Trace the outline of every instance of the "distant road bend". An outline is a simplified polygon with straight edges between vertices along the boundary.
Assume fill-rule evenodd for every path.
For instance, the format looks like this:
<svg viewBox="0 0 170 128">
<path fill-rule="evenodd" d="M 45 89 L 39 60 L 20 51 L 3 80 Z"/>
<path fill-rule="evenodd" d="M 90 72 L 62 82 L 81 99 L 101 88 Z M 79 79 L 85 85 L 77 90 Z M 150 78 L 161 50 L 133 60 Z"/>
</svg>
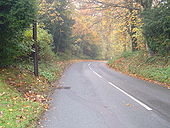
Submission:
<svg viewBox="0 0 170 128">
<path fill-rule="evenodd" d="M 46 120 L 42 120 L 42 125 L 46 128 L 170 128 L 170 90 L 169 90 L 158 85 L 134 78 L 115 71 L 110 69 L 106 66 L 105 62 L 80 62 L 72 65 L 65 73 L 61 81 L 61 86 L 71 87 L 71 89 L 67 89 L 58 90 L 54 93 L 52 97 L 51 108 L 45 115 Z"/>
</svg>

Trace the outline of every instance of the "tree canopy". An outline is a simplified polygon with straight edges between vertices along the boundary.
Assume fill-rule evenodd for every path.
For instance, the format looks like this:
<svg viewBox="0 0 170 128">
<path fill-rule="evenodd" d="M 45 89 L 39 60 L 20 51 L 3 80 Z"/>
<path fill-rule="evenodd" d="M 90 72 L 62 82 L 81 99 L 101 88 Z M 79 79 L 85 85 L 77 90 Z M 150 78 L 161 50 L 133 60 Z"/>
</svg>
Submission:
<svg viewBox="0 0 170 128">
<path fill-rule="evenodd" d="M 0 27 L 0 49 L 1 53 L 0 56 L 1 62 L 0 60 L 0 65 L 4 65 L 4 64 L 12 62 L 15 59 L 22 54 L 21 51 L 24 46 L 19 43 L 22 39 L 23 31 L 27 29 L 32 23 L 35 17 L 36 13 L 36 1 L 34 0 L 1 0 L 0 3 Z"/>
<path fill-rule="evenodd" d="M 39 34 L 39 52 L 42 53 L 39 58 L 44 58 L 45 54 L 43 52 L 54 57 L 54 54 L 66 53 L 77 57 L 92 58 L 108 59 L 120 54 L 125 51 L 134 51 L 143 50 L 151 55 L 159 55 L 166 56 L 170 54 L 170 0 L 91 0 L 4 0 L 0 0 L 0 52 L 1 50 L 0 59 L 1 59 L 0 64 L 2 66 L 10 65 L 15 60 L 26 58 L 31 58 L 33 50 L 32 33 L 32 24 L 35 19 L 38 23 Z M 45 45 L 47 49 L 41 47 L 40 45 Z M 44 40 L 46 40 L 46 44 Z"/>
</svg>

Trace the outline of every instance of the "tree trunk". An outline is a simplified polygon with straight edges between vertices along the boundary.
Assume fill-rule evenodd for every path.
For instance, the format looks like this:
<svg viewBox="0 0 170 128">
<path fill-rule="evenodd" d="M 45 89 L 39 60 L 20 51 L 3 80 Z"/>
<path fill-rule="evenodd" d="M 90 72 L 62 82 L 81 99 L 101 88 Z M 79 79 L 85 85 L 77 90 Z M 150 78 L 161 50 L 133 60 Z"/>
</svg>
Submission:
<svg viewBox="0 0 170 128">
<path fill-rule="evenodd" d="M 135 18 L 133 16 L 133 10 L 129 10 L 130 14 L 130 24 L 129 33 L 131 40 L 132 52 L 134 52 L 138 50 L 137 46 L 138 46 L 137 42 L 137 38 L 133 36 L 135 35 L 134 34 L 137 32 L 134 32 L 135 27 L 136 29 L 135 22 Z"/>
</svg>

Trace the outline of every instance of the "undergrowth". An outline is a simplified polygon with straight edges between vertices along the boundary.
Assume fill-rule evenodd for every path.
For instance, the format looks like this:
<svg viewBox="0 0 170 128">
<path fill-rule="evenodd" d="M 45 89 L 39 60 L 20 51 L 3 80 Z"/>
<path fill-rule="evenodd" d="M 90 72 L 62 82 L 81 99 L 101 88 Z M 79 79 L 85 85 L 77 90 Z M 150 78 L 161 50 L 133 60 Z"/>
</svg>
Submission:
<svg viewBox="0 0 170 128">
<path fill-rule="evenodd" d="M 54 90 L 55 86 L 52 83 L 61 77 L 62 73 L 67 65 L 70 63 L 68 62 L 55 61 L 50 63 L 44 62 L 40 62 L 39 67 L 39 77 L 34 77 L 33 72 L 33 64 L 29 62 L 23 62 L 7 68 L 0 69 L 0 128 L 32 128 L 36 127 L 37 123 L 37 121 L 42 113 L 47 109 L 48 109 L 48 103 L 49 99 L 48 96 L 52 90 Z"/>
<path fill-rule="evenodd" d="M 43 110 L 43 104 L 39 103 L 40 102 L 35 102 L 27 100 L 21 96 L 18 92 L 8 87 L 8 85 L 3 82 L 1 78 L 0 83 L 0 120 L 0 127 L 3 128 L 23 128 L 27 127 L 29 123 L 32 123 L 38 119 L 38 115 L 40 115 Z"/>
<path fill-rule="evenodd" d="M 144 52 L 140 51 L 132 53 L 130 52 L 123 53 L 120 57 L 118 57 L 108 61 L 108 65 L 113 68 L 125 73 L 141 78 L 147 80 L 152 81 L 153 79 L 153 82 L 158 83 L 160 82 L 167 85 L 170 85 L 170 57 L 168 56 L 165 57 L 161 56 L 154 56 L 150 57 L 145 54 Z"/>
</svg>

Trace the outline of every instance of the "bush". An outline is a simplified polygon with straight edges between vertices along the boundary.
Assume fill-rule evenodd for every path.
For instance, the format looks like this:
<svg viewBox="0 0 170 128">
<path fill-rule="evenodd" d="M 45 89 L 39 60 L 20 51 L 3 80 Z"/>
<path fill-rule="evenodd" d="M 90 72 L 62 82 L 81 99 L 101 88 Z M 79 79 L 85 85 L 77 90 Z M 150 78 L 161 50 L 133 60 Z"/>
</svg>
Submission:
<svg viewBox="0 0 170 128">
<path fill-rule="evenodd" d="M 38 40 L 39 46 L 40 50 L 39 48 L 40 53 L 39 54 L 41 59 L 45 61 L 50 61 L 54 59 L 55 57 L 55 55 L 53 51 L 52 50 L 52 45 L 53 39 L 52 35 L 47 32 L 46 30 L 39 28 L 38 31 Z"/>
<path fill-rule="evenodd" d="M 55 55 L 53 51 L 52 50 L 52 45 L 53 39 L 51 34 L 50 34 L 45 30 L 41 28 L 38 28 L 38 37 L 39 53 L 40 59 L 44 61 L 50 61 L 54 59 L 55 57 Z M 27 55 L 31 53 L 32 51 L 33 40 L 32 39 L 32 30 L 30 29 L 26 31 L 24 35 L 24 39 L 22 45 L 23 43 L 24 48 L 23 49 L 23 53 L 26 53 L 22 55 Z"/>
<path fill-rule="evenodd" d="M 122 53 L 121 57 L 127 58 L 131 56 L 133 53 L 130 51 L 126 51 Z"/>
</svg>

